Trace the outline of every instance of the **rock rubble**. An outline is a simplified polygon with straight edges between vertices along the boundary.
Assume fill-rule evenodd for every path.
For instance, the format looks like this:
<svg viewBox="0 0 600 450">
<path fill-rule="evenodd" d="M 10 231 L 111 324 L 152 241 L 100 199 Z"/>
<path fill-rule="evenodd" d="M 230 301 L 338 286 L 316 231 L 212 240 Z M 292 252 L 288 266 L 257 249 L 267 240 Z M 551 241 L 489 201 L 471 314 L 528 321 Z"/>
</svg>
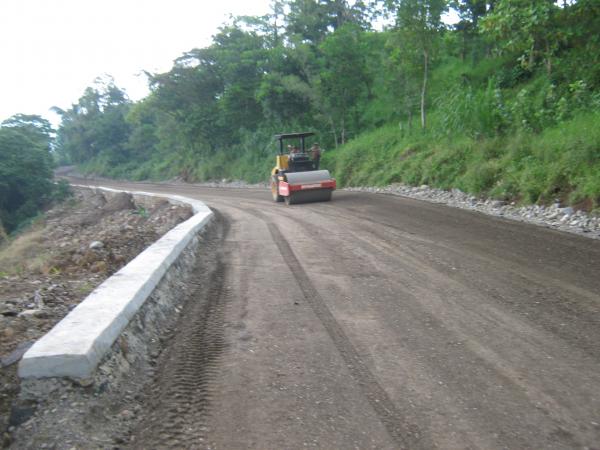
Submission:
<svg viewBox="0 0 600 450">
<path fill-rule="evenodd" d="M 233 180 L 223 179 L 219 181 L 213 181 L 193 183 L 196 186 L 216 188 L 229 188 L 252 189 L 263 189 L 270 186 L 267 182 L 257 183 L 249 183 L 239 180 Z M 183 184 L 189 184 L 188 182 Z"/>
</svg>

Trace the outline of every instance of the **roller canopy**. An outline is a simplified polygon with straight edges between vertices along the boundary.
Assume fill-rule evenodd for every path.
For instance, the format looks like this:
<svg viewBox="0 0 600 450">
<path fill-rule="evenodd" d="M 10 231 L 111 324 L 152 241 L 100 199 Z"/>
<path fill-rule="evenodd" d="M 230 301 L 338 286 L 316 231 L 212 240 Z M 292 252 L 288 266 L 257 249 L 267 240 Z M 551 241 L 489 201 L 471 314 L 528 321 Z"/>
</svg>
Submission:
<svg viewBox="0 0 600 450">
<path fill-rule="evenodd" d="M 280 140 L 284 139 L 301 138 L 315 135 L 315 133 L 313 132 L 302 132 L 300 133 L 291 133 L 281 134 L 275 135 L 275 139 Z"/>
</svg>

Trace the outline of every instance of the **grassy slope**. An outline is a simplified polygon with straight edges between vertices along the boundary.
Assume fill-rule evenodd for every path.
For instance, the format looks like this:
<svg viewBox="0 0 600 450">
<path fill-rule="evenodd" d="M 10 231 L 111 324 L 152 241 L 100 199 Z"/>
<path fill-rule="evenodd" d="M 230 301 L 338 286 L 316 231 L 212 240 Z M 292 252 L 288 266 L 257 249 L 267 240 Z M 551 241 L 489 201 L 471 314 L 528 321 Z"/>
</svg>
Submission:
<svg viewBox="0 0 600 450">
<path fill-rule="evenodd" d="M 363 135 L 342 147 L 325 153 L 323 164 L 331 169 L 342 185 L 383 185 L 399 182 L 415 185 L 425 184 L 446 189 L 455 187 L 470 193 L 526 202 L 550 202 L 557 198 L 564 202 L 576 203 L 586 199 L 599 206 L 600 200 L 600 113 L 583 113 L 570 120 L 546 129 L 540 133 L 524 132 L 499 137 L 476 139 L 464 136 L 456 137 L 435 138 L 425 132 L 402 133 L 398 126 L 388 126 Z"/>
<path fill-rule="evenodd" d="M 43 227 L 39 222 L 35 222 L 30 228 L 24 229 L 12 240 L 7 242 L 0 246 L 0 277 L 5 276 L 14 275 L 29 270 L 29 271 L 42 272 L 49 270 L 47 264 L 51 256 L 43 245 L 45 238 Z"/>
<path fill-rule="evenodd" d="M 473 194 L 526 203 L 558 201 L 588 208 L 600 208 L 600 114 L 597 99 L 592 92 L 559 94 L 543 74 L 536 76 L 522 72 L 510 58 L 482 59 L 475 66 L 451 57 L 432 72 L 429 95 L 431 101 L 427 131 L 421 131 L 415 122 L 412 129 L 393 124 L 365 133 L 340 148 L 324 153 L 323 165 L 332 170 L 342 186 L 383 185 L 399 182 L 414 185 L 426 184 L 444 189 L 457 188 Z M 567 95 L 568 102 L 561 105 L 559 95 Z M 595 100 L 596 108 L 590 108 Z M 561 106 L 565 113 L 561 116 Z"/>
</svg>

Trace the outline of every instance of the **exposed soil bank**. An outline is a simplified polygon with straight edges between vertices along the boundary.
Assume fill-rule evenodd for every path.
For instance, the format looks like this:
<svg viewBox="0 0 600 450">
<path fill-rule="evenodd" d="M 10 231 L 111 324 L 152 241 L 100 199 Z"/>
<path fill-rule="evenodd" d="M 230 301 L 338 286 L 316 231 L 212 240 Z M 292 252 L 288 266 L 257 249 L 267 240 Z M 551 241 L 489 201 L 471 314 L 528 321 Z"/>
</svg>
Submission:
<svg viewBox="0 0 600 450">
<path fill-rule="evenodd" d="M 17 410 L 10 413 L 12 404 L 19 390 L 19 383 L 16 373 L 18 361 L 32 343 L 48 331 L 105 279 L 118 270 L 167 231 L 190 216 L 192 211 L 187 206 L 173 205 L 161 198 L 135 200 L 130 194 L 107 194 L 88 189 L 76 189 L 74 198 L 50 210 L 28 230 L 0 248 L 0 351 L 1 362 L 0 375 L 0 435 L 5 446 L 11 441 L 10 433 L 28 417 Z"/>
<path fill-rule="evenodd" d="M 177 261 L 171 267 L 152 294 L 101 363 L 92 379 L 78 383 L 63 379 L 25 380 L 15 409 L 26 421 L 15 430 L 13 448 L 26 449 L 50 448 L 59 450 L 75 448 L 96 449 L 117 448 L 130 441 L 131 429 L 137 425 L 143 405 L 155 395 L 150 387 L 155 376 L 157 360 L 165 357 L 161 354 L 175 330 L 181 328 L 178 322 L 185 321 L 191 309 L 202 308 L 204 299 L 210 299 L 213 292 L 209 287 L 217 266 L 214 256 L 221 228 L 218 220 L 213 220 L 200 234 L 193 239 Z"/>
</svg>

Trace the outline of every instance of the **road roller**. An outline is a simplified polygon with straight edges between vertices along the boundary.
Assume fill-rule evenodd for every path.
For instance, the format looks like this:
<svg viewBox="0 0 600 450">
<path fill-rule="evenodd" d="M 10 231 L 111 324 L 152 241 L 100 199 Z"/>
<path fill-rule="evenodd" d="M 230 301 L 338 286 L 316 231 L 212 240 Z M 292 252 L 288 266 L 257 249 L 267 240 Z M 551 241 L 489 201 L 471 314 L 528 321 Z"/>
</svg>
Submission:
<svg viewBox="0 0 600 450">
<path fill-rule="evenodd" d="M 289 133 L 275 135 L 275 139 L 279 142 L 279 150 L 276 160 L 276 164 L 271 173 L 271 189 L 273 200 L 277 202 L 284 202 L 288 205 L 311 202 L 330 201 L 332 197 L 332 193 L 336 186 L 336 180 L 332 178 L 328 170 L 319 170 L 319 156 L 309 155 L 306 148 L 306 138 L 314 136 L 314 132 L 304 132 L 302 133 Z M 291 141 L 295 144 L 299 143 L 300 145 L 289 145 L 284 149 L 284 141 Z"/>
</svg>

